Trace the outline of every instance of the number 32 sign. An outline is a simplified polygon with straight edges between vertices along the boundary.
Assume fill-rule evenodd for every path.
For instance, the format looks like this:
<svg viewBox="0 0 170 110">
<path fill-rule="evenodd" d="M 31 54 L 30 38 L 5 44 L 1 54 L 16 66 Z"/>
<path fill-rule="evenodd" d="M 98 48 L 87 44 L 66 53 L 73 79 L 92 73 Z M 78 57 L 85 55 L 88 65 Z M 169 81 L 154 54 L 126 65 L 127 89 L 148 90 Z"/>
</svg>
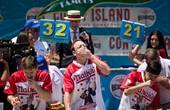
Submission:
<svg viewBox="0 0 170 110">
<path fill-rule="evenodd" d="M 68 21 L 55 20 L 41 19 L 40 22 L 40 40 L 44 40 L 48 42 L 49 43 L 68 43 L 70 38 L 69 39 L 70 29 L 69 31 L 70 26 L 70 22 Z"/>
<path fill-rule="evenodd" d="M 137 44 L 142 45 L 144 43 L 145 39 L 145 25 L 140 23 L 130 21 L 124 20 L 122 20 L 121 28 L 120 33 L 121 40 L 122 39 L 128 41 L 134 44 Z"/>
</svg>

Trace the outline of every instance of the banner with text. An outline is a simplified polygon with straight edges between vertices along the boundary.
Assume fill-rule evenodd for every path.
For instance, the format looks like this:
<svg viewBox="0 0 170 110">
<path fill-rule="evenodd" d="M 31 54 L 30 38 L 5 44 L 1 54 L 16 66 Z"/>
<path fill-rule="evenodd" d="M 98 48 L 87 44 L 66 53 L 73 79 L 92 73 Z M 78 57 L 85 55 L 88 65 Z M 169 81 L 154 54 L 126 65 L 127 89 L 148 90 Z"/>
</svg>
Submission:
<svg viewBox="0 0 170 110">
<path fill-rule="evenodd" d="M 105 46 L 113 45 L 114 40 L 119 41 L 120 28 L 122 20 L 127 20 L 140 23 L 145 24 L 146 28 L 146 36 L 153 30 L 158 29 L 167 37 L 166 42 L 168 49 L 169 54 L 169 49 L 170 23 L 169 16 L 170 12 L 169 9 L 170 1 L 166 0 L 162 1 L 162 0 L 116 0 L 101 0 L 40 0 L 23 0 L 25 1 L 14 0 L 12 1 L 6 0 L 0 2 L 0 39 L 9 39 L 13 38 L 16 34 L 15 33 L 19 32 L 23 27 L 26 19 L 34 18 L 39 19 L 41 18 L 46 19 L 63 20 L 64 16 L 66 16 L 66 11 L 73 9 L 77 9 L 81 11 L 81 15 L 86 19 L 81 22 L 81 26 L 86 28 L 92 34 L 93 38 L 100 41 L 108 39 L 113 42 L 110 42 L 100 49 L 100 52 L 98 52 L 98 48 L 95 48 L 95 53 L 103 55 L 108 55 L 120 52 L 121 54 L 127 53 L 125 48 L 127 44 L 122 44 L 120 49 L 115 51 L 115 47 L 111 46 L 113 52 L 107 51 L 102 49 L 109 48 Z M 119 48 L 120 44 L 115 44 Z M 105 36 L 106 38 L 101 37 Z"/>
</svg>

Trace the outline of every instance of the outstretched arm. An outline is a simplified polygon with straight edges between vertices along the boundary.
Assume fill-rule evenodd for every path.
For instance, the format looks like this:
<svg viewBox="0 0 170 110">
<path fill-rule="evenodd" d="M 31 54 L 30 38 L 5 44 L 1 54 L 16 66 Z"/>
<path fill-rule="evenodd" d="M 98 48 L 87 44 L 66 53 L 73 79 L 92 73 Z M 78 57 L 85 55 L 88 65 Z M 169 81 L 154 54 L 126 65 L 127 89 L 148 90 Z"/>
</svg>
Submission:
<svg viewBox="0 0 170 110">
<path fill-rule="evenodd" d="M 143 83 L 137 84 L 139 85 L 132 86 L 124 90 L 125 95 L 127 95 L 127 96 L 132 94 L 137 91 L 143 88 L 144 87 L 149 86 L 153 83 L 151 82 L 153 81 L 149 80 Z"/>
<path fill-rule="evenodd" d="M 131 52 L 130 50 L 128 57 L 129 55 L 129 57 L 135 64 L 140 65 L 142 64 L 142 60 L 141 62 L 137 57 L 138 52 L 140 48 L 140 45 L 137 44 L 132 50 Z"/>
</svg>

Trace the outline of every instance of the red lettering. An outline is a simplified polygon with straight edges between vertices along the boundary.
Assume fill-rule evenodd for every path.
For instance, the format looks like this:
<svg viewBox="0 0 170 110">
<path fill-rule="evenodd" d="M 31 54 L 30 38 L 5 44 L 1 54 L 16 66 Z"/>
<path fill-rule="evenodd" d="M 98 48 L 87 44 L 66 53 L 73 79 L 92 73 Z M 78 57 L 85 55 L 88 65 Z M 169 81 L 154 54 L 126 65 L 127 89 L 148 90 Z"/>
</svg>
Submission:
<svg viewBox="0 0 170 110">
<path fill-rule="evenodd" d="M 100 21 L 101 19 L 101 14 L 100 16 L 101 10 L 100 9 L 96 9 L 95 13 L 96 11 L 96 18 L 95 16 L 96 21 Z"/>
<path fill-rule="evenodd" d="M 129 20 L 130 18 L 130 10 L 125 8 L 93 8 L 91 11 L 92 21 L 121 21 L 122 19 Z"/>
<path fill-rule="evenodd" d="M 117 21 L 121 21 L 122 19 L 122 9 L 116 9 L 117 15 Z"/>
<path fill-rule="evenodd" d="M 56 21 L 57 19 L 58 21 L 59 17 L 58 13 L 53 13 L 53 16 Z"/>
<path fill-rule="evenodd" d="M 24 88 L 21 86 L 17 86 L 17 91 L 22 93 L 35 92 L 35 90 L 34 89 L 30 87 Z"/>
<path fill-rule="evenodd" d="M 94 9 L 91 10 L 92 14 L 91 12 L 92 21 L 94 21 L 94 15 L 95 17 L 94 13 Z"/>
<path fill-rule="evenodd" d="M 130 10 L 128 9 L 124 9 L 124 19 L 126 20 L 130 20 Z"/>
<path fill-rule="evenodd" d="M 66 15 L 66 13 L 53 13 L 54 20 L 64 20 L 64 18 Z"/>
<path fill-rule="evenodd" d="M 110 37 L 109 43 L 110 49 L 114 49 L 116 47 L 114 46 L 115 38 L 114 37 Z"/>
<path fill-rule="evenodd" d="M 129 49 L 129 44 L 126 42 L 122 42 L 120 38 L 121 37 L 110 37 L 109 41 L 109 45 L 110 49 L 121 49 L 121 48 L 125 50 Z"/>
<path fill-rule="evenodd" d="M 88 68 L 86 72 L 85 70 L 83 73 L 76 75 L 73 76 L 73 80 L 77 83 L 78 83 L 94 75 L 95 75 L 95 72 L 94 68 Z"/>
<path fill-rule="evenodd" d="M 108 19 L 106 17 L 108 16 L 105 16 L 105 10 L 106 9 L 102 8 L 102 16 L 103 20 L 102 18 L 103 21 L 108 21 Z"/>
<path fill-rule="evenodd" d="M 125 50 L 129 48 L 129 46 L 127 42 L 123 42 L 123 49 L 125 49 Z"/>
<path fill-rule="evenodd" d="M 113 16 L 115 16 L 115 12 L 114 9 L 109 9 L 109 21 L 115 21 L 115 17 Z"/>
<path fill-rule="evenodd" d="M 121 48 L 121 41 L 119 37 L 116 39 L 116 48 L 119 49 Z"/>
</svg>

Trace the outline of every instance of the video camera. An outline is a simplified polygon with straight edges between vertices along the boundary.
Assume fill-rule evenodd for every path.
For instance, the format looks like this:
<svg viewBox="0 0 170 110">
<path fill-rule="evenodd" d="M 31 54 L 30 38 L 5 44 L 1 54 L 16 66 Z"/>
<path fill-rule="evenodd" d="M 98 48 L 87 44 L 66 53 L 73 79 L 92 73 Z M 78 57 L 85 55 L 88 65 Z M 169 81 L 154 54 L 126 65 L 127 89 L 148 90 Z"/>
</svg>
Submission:
<svg viewBox="0 0 170 110">
<path fill-rule="evenodd" d="M 36 56 L 36 52 L 35 52 L 34 48 L 29 48 L 28 49 L 29 45 L 28 43 L 17 43 L 15 44 L 11 42 L 0 42 L 0 53 L 1 53 L 0 57 L 8 62 L 8 64 L 10 68 L 10 73 L 12 73 L 17 70 L 17 62 L 18 58 L 20 58 L 25 57 L 30 55 L 35 56 Z"/>
<path fill-rule="evenodd" d="M 19 43 L 13 44 L 15 43 L 8 42 L 2 43 L 1 41 L 0 46 L 0 52 L 3 53 L 3 57 L 5 57 L 5 54 L 9 54 L 7 56 L 13 57 L 17 56 L 15 57 L 19 56 L 21 57 L 30 56 L 28 55 L 36 56 L 36 52 L 35 52 L 34 48 L 28 48 L 29 44 L 27 43 Z"/>
<path fill-rule="evenodd" d="M 14 53 L 13 57 L 17 57 L 15 58 L 21 57 L 34 56 L 36 56 L 36 52 L 35 52 L 34 48 L 30 48 L 28 49 L 20 50 L 14 51 Z"/>
</svg>

